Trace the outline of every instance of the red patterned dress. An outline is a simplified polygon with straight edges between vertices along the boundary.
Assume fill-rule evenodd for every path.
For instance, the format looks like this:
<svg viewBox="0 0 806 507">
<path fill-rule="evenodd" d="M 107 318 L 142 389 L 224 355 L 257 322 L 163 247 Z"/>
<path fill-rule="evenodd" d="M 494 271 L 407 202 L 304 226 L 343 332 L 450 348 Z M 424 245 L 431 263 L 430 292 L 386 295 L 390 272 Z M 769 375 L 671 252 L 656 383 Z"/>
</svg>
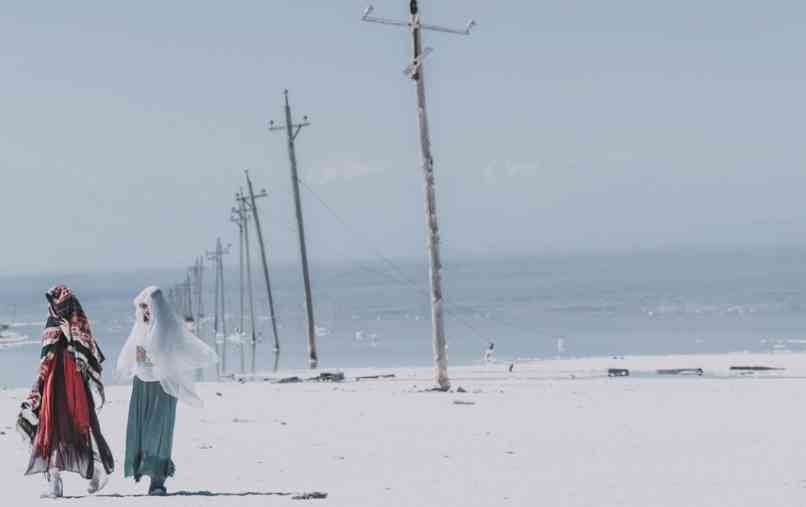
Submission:
<svg viewBox="0 0 806 507">
<path fill-rule="evenodd" d="M 77 299 L 65 286 L 58 286 L 48 291 L 49 317 L 42 338 L 42 350 L 39 374 L 31 392 L 23 405 L 23 410 L 18 419 L 18 426 L 31 438 L 32 450 L 26 474 L 47 473 L 53 470 L 74 472 L 89 480 L 94 476 L 96 464 L 100 464 L 108 474 L 114 469 L 113 456 L 100 430 L 92 390 L 96 391 L 103 403 L 103 385 L 101 381 L 101 364 L 104 358 L 92 335 L 89 323 Z"/>
</svg>

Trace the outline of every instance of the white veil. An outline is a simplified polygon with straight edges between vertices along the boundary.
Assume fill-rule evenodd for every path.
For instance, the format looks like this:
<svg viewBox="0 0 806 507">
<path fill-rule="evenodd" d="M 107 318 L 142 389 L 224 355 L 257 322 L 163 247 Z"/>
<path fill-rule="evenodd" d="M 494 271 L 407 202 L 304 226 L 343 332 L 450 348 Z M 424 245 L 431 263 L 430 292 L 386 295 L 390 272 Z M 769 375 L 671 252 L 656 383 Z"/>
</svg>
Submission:
<svg viewBox="0 0 806 507">
<path fill-rule="evenodd" d="M 187 330 L 167 301 L 159 287 L 153 286 L 145 289 L 135 298 L 136 320 L 129 337 L 121 352 L 117 365 L 118 372 L 128 379 L 139 372 L 143 367 L 138 364 L 136 350 L 139 345 L 145 349 L 150 363 L 150 377 L 160 382 L 166 393 L 192 406 L 202 406 L 202 401 L 196 391 L 193 377 L 195 370 L 212 365 L 218 361 L 216 352 Z M 151 312 L 150 324 L 144 321 L 140 303 L 147 304 Z"/>
</svg>

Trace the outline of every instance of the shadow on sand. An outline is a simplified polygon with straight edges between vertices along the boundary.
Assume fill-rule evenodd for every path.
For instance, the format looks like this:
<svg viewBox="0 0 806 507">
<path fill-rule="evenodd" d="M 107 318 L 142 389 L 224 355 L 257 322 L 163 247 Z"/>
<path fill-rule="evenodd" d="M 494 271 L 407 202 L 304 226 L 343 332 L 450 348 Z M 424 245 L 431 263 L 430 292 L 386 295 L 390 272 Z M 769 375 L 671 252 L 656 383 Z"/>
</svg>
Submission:
<svg viewBox="0 0 806 507">
<path fill-rule="evenodd" d="M 327 493 L 319 492 L 257 492 L 253 491 L 239 492 L 222 492 L 200 491 L 178 491 L 169 493 L 164 496 L 171 497 L 236 497 L 259 496 L 281 496 L 285 497 L 289 496 L 293 499 L 298 500 L 327 499 Z M 99 498 L 134 498 L 147 497 L 150 495 L 144 494 L 119 494 L 111 493 L 109 494 L 98 494 L 93 496 Z M 69 497 L 65 496 L 64 498 L 72 499 L 87 498 L 81 496 Z"/>
</svg>

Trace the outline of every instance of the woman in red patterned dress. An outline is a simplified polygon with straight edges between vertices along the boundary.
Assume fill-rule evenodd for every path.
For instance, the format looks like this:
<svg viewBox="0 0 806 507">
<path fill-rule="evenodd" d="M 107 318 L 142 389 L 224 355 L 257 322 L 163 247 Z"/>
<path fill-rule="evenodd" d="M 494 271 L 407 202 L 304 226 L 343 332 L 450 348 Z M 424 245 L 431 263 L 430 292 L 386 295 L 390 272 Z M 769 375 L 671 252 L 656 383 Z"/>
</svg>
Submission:
<svg viewBox="0 0 806 507">
<path fill-rule="evenodd" d="M 22 411 L 18 419 L 18 426 L 31 439 L 31 456 L 26 475 L 44 473 L 50 483 L 45 496 L 56 498 L 63 495 L 61 471 L 77 473 L 90 481 L 88 492 L 95 493 L 103 487 L 114 466 L 112 454 L 100 430 L 93 395 L 95 390 L 103 405 L 104 395 L 101 373 L 104 358 L 93 337 L 89 322 L 78 300 L 67 287 L 60 285 L 49 290 L 46 295 L 49 302 L 49 314 L 42 338 L 42 348 L 39 374 L 31 392 L 22 405 Z"/>
</svg>

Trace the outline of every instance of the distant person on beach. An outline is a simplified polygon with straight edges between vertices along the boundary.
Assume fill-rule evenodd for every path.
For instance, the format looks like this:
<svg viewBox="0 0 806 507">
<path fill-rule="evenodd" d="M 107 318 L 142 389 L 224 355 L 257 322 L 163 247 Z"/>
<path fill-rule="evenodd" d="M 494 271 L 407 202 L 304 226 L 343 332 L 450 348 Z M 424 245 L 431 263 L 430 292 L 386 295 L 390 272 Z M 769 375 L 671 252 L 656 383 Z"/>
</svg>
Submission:
<svg viewBox="0 0 806 507">
<path fill-rule="evenodd" d="M 94 494 L 104 487 L 114 467 L 113 456 L 101 432 L 93 395 L 95 390 L 103 406 L 104 390 L 101 375 L 104 357 L 93 336 L 89 321 L 79 301 L 69 288 L 58 284 L 47 292 L 48 316 L 43 334 L 38 377 L 30 393 L 22 404 L 22 410 L 18 418 L 18 427 L 30 440 L 32 448 L 26 475 L 44 473 L 48 481 L 48 488 L 43 497 L 58 498 L 63 496 L 62 472 L 74 472 L 89 480 L 88 493 Z"/>
<path fill-rule="evenodd" d="M 484 353 L 484 359 L 485 365 L 494 361 L 494 342 L 490 341 L 488 346 Z"/>
<path fill-rule="evenodd" d="M 190 332 L 167 301 L 159 287 L 152 286 L 145 289 L 135 298 L 135 323 L 118 359 L 117 368 L 120 375 L 134 379 L 127 424 L 124 477 L 133 477 L 138 483 L 144 474 L 150 477 L 149 496 L 163 496 L 167 494 L 164 482 L 176 472 L 172 458 L 172 448 L 177 399 L 196 408 L 202 406 L 202 401 L 196 391 L 193 379 L 194 371 L 215 364 L 218 359 L 214 351 Z"/>
</svg>

